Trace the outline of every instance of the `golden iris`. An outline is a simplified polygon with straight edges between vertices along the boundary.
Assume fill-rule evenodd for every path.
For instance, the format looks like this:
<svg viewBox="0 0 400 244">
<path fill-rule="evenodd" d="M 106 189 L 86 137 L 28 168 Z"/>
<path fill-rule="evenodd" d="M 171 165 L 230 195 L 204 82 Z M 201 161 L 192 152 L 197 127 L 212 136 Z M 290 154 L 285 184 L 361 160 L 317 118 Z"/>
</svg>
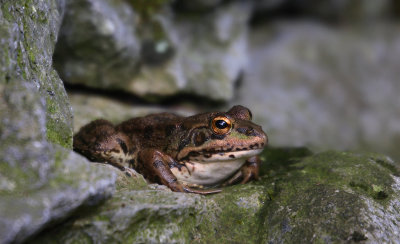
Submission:
<svg viewBox="0 0 400 244">
<path fill-rule="evenodd" d="M 215 117 L 212 121 L 212 128 L 214 132 L 215 133 L 221 135 L 221 134 L 225 134 L 229 132 L 232 126 L 232 122 L 226 117 L 222 116 L 217 116 L 219 117 Z"/>
</svg>

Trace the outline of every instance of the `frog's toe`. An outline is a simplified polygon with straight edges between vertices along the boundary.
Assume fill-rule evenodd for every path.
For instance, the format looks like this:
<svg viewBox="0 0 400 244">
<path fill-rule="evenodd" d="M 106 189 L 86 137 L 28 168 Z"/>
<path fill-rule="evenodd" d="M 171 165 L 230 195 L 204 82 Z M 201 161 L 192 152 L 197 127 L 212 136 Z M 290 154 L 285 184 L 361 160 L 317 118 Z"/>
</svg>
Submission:
<svg viewBox="0 0 400 244">
<path fill-rule="evenodd" d="M 232 185 L 238 182 L 242 176 L 242 173 L 243 172 L 239 171 L 234 175 L 229 179 L 229 180 L 222 184 L 222 186 L 227 186 Z"/>
<path fill-rule="evenodd" d="M 193 193 L 197 194 L 206 195 L 218 193 L 222 191 L 221 189 L 205 189 L 207 190 L 201 189 L 193 189 L 188 187 L 184 187 L 185 192 L 189 193 Z"/>
<path fill-rule="evenodd" d="M 253 178 L 253 174 L 249 173 L 245 175 L 243 175 L 243 178 L 241 182 L 240 183 L 240 184 L 244 184 L 248 182 Z"/>
<path fill-rule="evenodd" d="M 242 175 L 242 181 L 239 183 L 244 184 L 254 179 L 254 180 L 258 180 L 259 178 L 258 173 L 258 169 L 256 169 L 252 167 L 245 167 L 241 169 Z"/>
<path fill-rule="evenodd" d="M 128 167 L 124 167 L 124 168 L 123 170 L 128 177 L 134 177 L 136 176 L 136 172 L 132 169 Z"/>
<path fill-rule="evenodd" d="M 218 193 L 222 191 L 221 189 L 209 189 L 205 190 L 201 189 L 194 189 L 184 185 L 176 181 L 174 182 L 169 184 L 168 186 L 172 191 L 179 192 L 192 193 L 204 195 L 213 194 Z"/>
</svg>

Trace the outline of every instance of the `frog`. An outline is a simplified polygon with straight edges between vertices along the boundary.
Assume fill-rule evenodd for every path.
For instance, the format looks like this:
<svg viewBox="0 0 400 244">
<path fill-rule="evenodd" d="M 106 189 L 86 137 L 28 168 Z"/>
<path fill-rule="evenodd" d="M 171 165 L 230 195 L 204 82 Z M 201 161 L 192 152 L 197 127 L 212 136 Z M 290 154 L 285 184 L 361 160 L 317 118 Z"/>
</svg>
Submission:
<svg viewBox="0 0 400 244">
<path fill-rule="evenodd" d="M 207 112 L 186 117 L 166 112 L 128 119 L 116 125 L 104 119 L 97 119 L 82 127 L 73 137 L 73 149 L 87 158 L 91 161 L 110 164 L 125 172 L 129 176 L 133 176 L 137 171 L 150 183 L 157 183 L 166 186 L 175 192 L 195 193 L 205 195 L 221 192 L 222 187 L 238 183 L 244 184 L 252 180 L 258 180 L 261 161 L 259 155 L 268 142 L 268 138 L 262 127 L 252 122 L 252 112 L 247 108 L 238 104 L 225 112 Z"/>
</svg>

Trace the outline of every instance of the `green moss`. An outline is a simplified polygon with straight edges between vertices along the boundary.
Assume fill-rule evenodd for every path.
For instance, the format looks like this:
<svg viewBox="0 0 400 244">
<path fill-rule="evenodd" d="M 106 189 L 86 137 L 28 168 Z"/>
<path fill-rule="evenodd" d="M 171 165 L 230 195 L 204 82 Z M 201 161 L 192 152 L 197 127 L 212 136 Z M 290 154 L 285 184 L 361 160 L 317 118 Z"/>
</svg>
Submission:
<svg viewBox="0 0 400 244">
<path fill-rule="evenodd" d="M 139 190 L 148 189 L 148 184 L 141 175 L 135 175 L 131 177 L 127 176 L 122 172 L 117 172 L 119 173 L 119 177 L 116 185 L 116 189 L 119 191 L 126 191 Z"/>
<path fill-rule="evenodd" d="M 33 48 L 29 48 L 31 49 L 27 50 L 28 56 L 29 57 L 29 61 L 33 64 L 37 63 L 36 62 L 36 58 L 37 52 L 35 52 Z"/>
<path fill-rule="evenodd" d="M 58 119 L 58 117 L 62 117 L 62 113 L 59 108 L 60 105 L 54 101 L 48 96 L 46 102 L 47 111 L 46 116 L 47 114 L 46 123 L 46 133 L 47 139 L 51 142 L 58 144 L 66 148 L 72 149 L 72 129 L 70 125 L 64 123 L 62 120 Z"/>
<path fill-rule="evenodd" d="M 259 223 L 259 210 L 263 207 L 265 193 L 261 185 L 249 184 L 245 185 L 240 185 L 224 188 L 222 193 L 210 196 L 204 197 L 204 203 L 205 209 L 199 209 L 199 213 L 202 213 L 202 216 L 198 218 L 198 224 L 194 229 L 190 230 L 195 240 L 202 243 L 255 243 L 258 237 Z"/>
<path fill-rule="evenodd" d="M 70 132 L 70 127 L 64 123 L 61 123 L 63 122 L 57 120 L 47 119 L 46 126 L 46 133 L 47 139 L 51 142 L 58 144 L 66 148 L 68 148 L 72 149 L 72 135 Z"/>
<path fill-rule="evenodd" d="M 391 176 L 392 170 L 382 166 L 382 163 L 378 163 L 366 155 L 364 154 L 327 152 L 326 153 L 318 154 L 311 158 L 308 158 L 296 166 L 303 167 L 306 174 L 315 175 L 311 179 L 314 183 L 329 184 L 334 185 L 340 189 L 345 189 L 349 186 L 359 193 L 377 200 L 382 200 L 386 198 L 385 195 L 389 195 L 393 193 L 391 187 L 394 182 Z M 379 186 L 379 191 L 374 190 L 374 186 Z"/>
<path fill-rule="evenodd" d="M 226 243 L 339 243 L 349 241 L 363 241 L 367 236 L 363 227 L 365 225 L 363 213 L 368 207 L 364 199 L 370 200 L 381 207 L 385 207 L 394 194 L 390 186 L 394 183 L 391 177 L 393 172 L 392 163 L 386 159 L 372 154 L 361 154 L 346 152 L 326 152 L 313 155 L 307 148 L 268 148 L 260 155 L 263 159 L 261 180 L 243 185 L 226 186 L 221 193 L 207 196 L 200 196 L 193 194 L 175 193 L 162 190 L 151 190 L 144 182 L 142 178 L 119 178 L 116 195 L 99 208 L 83 214 L 62 228 L 49 233 L 48 237 L 61 236 L 60 240 L 74 241 L 83 236 L 90 242 L 98 242 L 99 229 L 104 242 L 133 242 Z"/>
<path fill-rule="evenodd" d="M 1 53 L 4 65 L 8 69 L 6 74 L 1 74 L 2 78 L 10 76 L 18 80 L 25 80 L 31 82 L 36 82 L 41 94 L 47 98 L 47 137 L 51 142 L 59 144 L 67 148 L 72 148 L 72 127 L 71 118 L 68 100 L 63 87 L 57 75 L 48 64 L 48 59 L 43 63 L 43 57 L 48 56 L 52 48 L 38 41 L 36 36 L 54 32 L 50 28 L 53 24 L 49 25 L 48 15 L 52 13 L 36 8 L 42 6 L 49 7 L 46 5 L 36 5 L 32 0 L 16 1 L 7 1 L 1 5 L 1 11 L 6 21 L 10 23 L 16 23 L 12 26 L 18 26 L 19 36 L 12 35 L 13 40 L 8 40 L 4 38 L 9 36 L 2 33 L 10 31 L 10 27 L 1 32 L 0 38 L 5 41 L 4 49 Z M 50 5 L 55 3 L 47 3 Z M 57 21 L 55 17 L 53 20 Z"/>
<path fill-rule="evenodd" d="M 284 175 L 288 172 L 294 169 L 294 164 L 299 161 L 303 158 L 310 156 L 313 154 L 308 148 L 303 147 L 299 147 L 277 148 L 269 147 L 264 150 L 260 157 L 263 163 L 261 165 L 260 171 L 260 175 L 267 175 L 271 176 Z"/>
<path fill-rule="evenodd" d="M 265 204 L 260 212 L 260 225 L 268 231 L 260 233 L 260 240 L 267 240 L 277 242 L 295 242 L 299 243 L 313 240 L 317 242 L 325 242 L 327 238 L 334 242 L 341 242 L 352 238 L 355 228 L 360 225 L 356 218 L 351 219 L 351 216 L 361 216 L 361 210 L 367 207 L 360 196 L 372 199 L 383 206 L 387 205 L 393 192 L 392 186 L 393 182 L 391 175 L 393 168 L 387 166 L 388 161 L 378 162 L 371 159 L 373 154 L 362 154 L 346 152 L 326 152 L 317 154 L 309 157 L 310 152 L 299 150 L 292 151 L 292 156 L 297 154 L 301 158 L 287 156 L 280 149 L 272 149 L 272 151 L 266 151 L 262 156 L 267 161 L 264 165 L 264 170 L 270 177 L 265 179 L 264 183 L 268 197 Z M 359 236 L 364 236 L 363 231 L 357 229 Z M 325 236 L 320 232 L 326 232 Z M 316 238 L 315 233 L 319 233 Z"/>
</svg>

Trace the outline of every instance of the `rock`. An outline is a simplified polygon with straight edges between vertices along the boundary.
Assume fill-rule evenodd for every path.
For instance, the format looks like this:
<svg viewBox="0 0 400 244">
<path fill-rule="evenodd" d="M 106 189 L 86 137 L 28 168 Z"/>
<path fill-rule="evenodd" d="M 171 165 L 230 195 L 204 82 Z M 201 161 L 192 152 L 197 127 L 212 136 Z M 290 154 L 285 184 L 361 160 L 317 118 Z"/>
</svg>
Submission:
<svg viewBox="0 0 400 244">
<path fill-rule="evenodd" d="M 95 206 L 111 196 L 114 189 L 115 178 L 112 172 L 107 171 L 97 166 L 90 164 L 83 158 L 62 148 L 55 148 L 53 157 L 58 157 L 55 161 L 48 163 L 44 162 L 42 158 L 32 158 L 33 154 L 29 151 L 21 155 L 17 155 L 27 160 L 23 163 L 30 165 L 39 163 L 45 165 L 42 167 L 51 168 L 49 179 L 42 179 L 43 175 L 40 176 L 37 182 L 30 176 L 36 174 L 36 170 L 31 170 L 11 168 L 3 165 L 0 172 L 2 177 L 0 195 L 2 200 L 0 206 L 0 239 L 1 243 L 20 243 L 44 228 L 63 220 L 79 207 L 86 206 Z M 13 152 L 2 150 L 1 153 L 11 153 Z M 8 155 L 8 159 L 12 156 Z"/>
<path fill-rule="evenodd" d="M 295 4 L 294 8 L 299 8 L 300 11 L 310 15 L 316 16 L 325 19 L 329 20 L 350 21 L 369 21 L 387 17 L 388 14 L 391 7 L 392 1 L 388 0 L 378 1 L 372 1 L 364 0 L 360 1 L 356 0 L 349 1 L 333 0 L 317 1 L 311 0 L 305 0 L 301 1 L 291 1 Z"/>
<path fill-rule="evenodd" d="M 216 100 L 229 100 L 233 98 L 234 94 L 234 83 L 238 78 L 247 63 L 247 23 L 249 16 L 250 6 L 241 2 L 220 7 L 214 12 L 201 16 L 192 22 L 185 20 L 185 18 L 177 19 L 175 22 L 179 34 L 176 38 L 176 46 L 181 47 L 176 57 L 181 65 L 183 74 L 187 81 L 184 91 L 204 96 Z"/>
<path fill-rule="evenodd" d="M 180 11 L 184 12 L 188 11 L 199 12 L 204 11 L 211 10 L 221 4 L 222 0 L 198 0 L 188 1 L 182 0 L 178 0 L 174 2 L 175 7 Z"/>
<path fill-rule="evenodd" d="M 44 228 L 66 218 L 80 206 L 94 206 L 110 196 L 114 190 L 116 175 L 111 171 L 88 163 L 86 159 L 72 152 L 72 132 L 71 109 L 62 83 L 52 66 L 52 53 L 60 21 L 61 1 L 9 1 L 1 4 L 0 20 L 0 167 L 0 243 L 21 243 Z"/>
<path fill-rule="evenodd" d="M 396 2 L 389 0 L 376 1 L 360 0 L 352 0 L 348 1 L 338 0 L 298 0 L 294 1 L 290 0 L 264 0 L 260 1 L 253 1 L 256 7 L 256 11 L 274 10 L 270 8 L 273 7 L 280 6 L 276 10 L 280 14 L 288 16 L 304 16 L 316 18 L 324 21 L 343 22 L 351 23 L 358 22 L 366 22 L 375 21 L 381 19 L 387 19 L 392 10 L 393 6 Z M 275 12 L 269 12 L 270 14 Z"/>
<path fill-rule="evenodd" d="M 190 243 L 194 241 L 208 243 L 236 241 L 250 243 L 289 242 L 294 243 L 308 243 L 316 240 L 338 242 L 366 240 L 370 242 L 394 242 L 399 241 L 395 224 L 399 211 L 398 205 L 400 194 L 399 175 L 398 166 L 385 156 L 368 153 L 363 154 L 331 151 L 314 155 L 309 150 L 302 148 L 272 148 L 266 150 L 262 155 L 264 162 L 261 181 L 224 188 L 223 193 L 207 196 L 171 192 L 163 186 L 152 189 L 145 185 L 140 177 L 124 181 L 125 177 L 119 178 L 120 185 L 114 197 L 95 212 L 82 211 L 77 213 L 64 224 L 55 228 L 44 230 L 32 243 L 48 243 L 55 239 L 64 242 L 82 241 L 87 242 L 147 242 Z"/>
<path fill-rule="evenodd" d="M 311 242 L 352 242 L 367 241 L 371 243 L 396 242 L 400 240 L 398 234 L 399 228 L 394 224 L 399 213 L 399 166 L 385 156 L 373 154 L 364 154 L 345 152 L 335 152 L 329 151 L 299 160 L 291 161 L 284 161 L 283 165 L 280 157 L 270 166 L 274 176 L 270 182 L 269 189 L 266 190 L 271 200 L 262 207 L 260 219 L 262 219 L 260 229 L 267 230 L 258 237 L 267 242 L 294 242 L 298 243 Z M 286 168 L 286 171 L 275 171 L 275 167 Z"/>
<path fill-rule="evenodd" d="M 0 199 L 0 243 L 20 243 L 50 224 L 65 218 L 74 210 L 82 205 L 94 205 L 109 197 L 114 190 L 115 174 L 94 165 L 89 164 L 87 160 L 68 150 L 50 143 L 46 139 L 46 111 L 45 100 L 39 93 L 34 84 L 16 80 L 12 80 L 8 83 L 0 86 L 1 117 L 0 156 Z"/>
<path fill-rule="evenodd" d="M 313 6 L 312 8 L 308 8 L 306 12 L 326 19 L 354 21 L 373 21 L 379 19 L 383 19 L 387 18 L 390 11 L 392 7 L 393 1 L 387 0 L 376 2 L 372 2 L 367 0 L 359 1 L 354 0 L 348 1 L 328 0 L 330 1 L 305 1 L 304 5 Z"/>
<path fill-rule="evenodd" d="M 348 27 L 336 28 L 324 26 L 314 22 L 286 21 L 288 22 L 276 22 L 255 29 L 251 37 L 251 64 L 246 71 L 235 101 L 228 105 L 241 104 L 251 109 L 256 122 L 261 124 L 275 146 L 296 146 L 309 145 L 315 150 L 368 150 L 387 154 L 396 159 L 400 158 L 397 146 L 399 139 L 399 126 L 400 114 L 398 108 L 400 87 L 398 82 L 400 57 L 400 38 L 398 26 L 385 23 L 370 25 L 366 28 L 352 28 Z"/>
<path fill-rule="evenodd" d="M 112 1 L 80 0 L 78 1 L 67 1 L 65 14 L 63 20 L 54 56 L 55 66 L 63 80 L 73 84 L 83 82 L 88 86 L 116 89 L 126 89 L 132 76 L 137 73 L 137 68 L 140 55 L 139 50 L 139 41 L 135 34 L 135 23 L 137 23 L 137 17 L 128 3 L 123 1 Z"/>
<path fill-rule="evenodd" d="M 50 141 L 61 145 L 68 148 L 72 148 L 72 114 L 64 87 L 56 72 L 52 67 L 52 56 L 61 18 L 58 8 L 63 9 L 62 1 L 58 2 L 54 0 L 50 2 L 42 2 L 25 4 L 26 1 L 7 1 L 1 4 L 0 19 L 0 85 L 17 80 L 30 82 L 34 85 L 31 89 L 39 90 L 41 95 L 45 100 L 47 109 L 46 120 L 46 131 L 47 137 Z"/>
<path fill-rule="evenodd" d="M 277 11 L 283 9 L 290 0 L 253 0 L 252 2 L 254 14 L 260 14 L 265 13 L 263 14 L 267 15 L 267 13 L 272 13 L 275 11 Z"/>
<path fill-rule="evenodd" d="M 151 114 L 165 112 L 175 113 L 184 116 L 189 116 L 197 113 L 192 109 L 175 107 L 171 108 L 164 108 L 158 105 L 151 106 L 149 105 L 128 104 L 109 98 L 107 98 L 92 94 L 88 94 L 70 93 L 69 98 L 74 111 L 74 131 L 76 132 L 85 125 L 96 119 L 102 118 L 108 120 L 113 123 L 116 124 L 134 117 L 139 117 Z"/>
<path fill-rule="evenodd" d="M 135 4 L 122 1 L 103 0 L 99 1 L 87 0 L 69 1 L 61 30 L 60 40 L 56 48 L 55 63 L 57 69 L 65 82 L 103 89 L 123 90 L 149 99 L 155 96 L 168 96 L 184 92 L 208 97 L 217 100 L 230 100 L 233 96 L 233 85 L 246 63 L 247 39 L 247 22 L 251 7 L 245 3 L 235 2 L 224 5 L 214 11 L 188 16 L 184 14 L 174 14 L 167 6 L 150 15 Z M 111 27 L 104 31 L 107 26 Z"/>
</svg>

